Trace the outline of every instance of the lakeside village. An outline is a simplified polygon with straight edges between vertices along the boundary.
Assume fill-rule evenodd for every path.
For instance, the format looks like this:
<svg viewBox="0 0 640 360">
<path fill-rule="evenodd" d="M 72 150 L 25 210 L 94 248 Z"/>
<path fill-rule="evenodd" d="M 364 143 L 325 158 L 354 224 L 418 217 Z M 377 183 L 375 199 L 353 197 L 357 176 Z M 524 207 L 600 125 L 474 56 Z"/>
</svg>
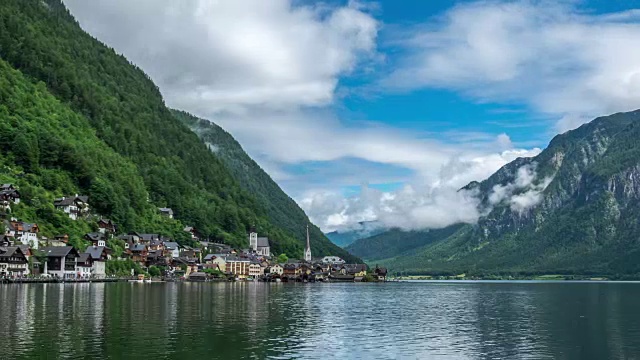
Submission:
<svg viewBox="0 0 640 360">
<path fill-rule="evenodd" d="M 184 280 L 191 281 L 234 281 L 247 280 L 277 282 L 305 282 L 328 281 L 354 282 L 361 281 L 386 281 L 387 270 L 383 268 L 368 269 L 365 264 L 346 264 L 344 260 L 336 256 L 312 257 L 308 227 L 304 260 L 271 257 L 269 238 L 259 236 L 254 227 L 248 233 L 249 249 L 235 249 L 227 245 L 201 240 L 195 228 L 190 226 L 185 227 L 184 231 L 190 233 L 195 246 L 180 245 L 171 239 L 157 234 L 146 234 L 135 232 L 117 235 L 117 225 L 110 220 L 102 218 L 98 220 L 98 231 L 86 234 L 84 238 L 92 243 L 84 249 L 77 249 L 70 245 L 68 235 L 62 234 L 51 239 L 40 236 L 38 225 L 11 218 L 3 222 L 5 230 L 0 237 L 0 281 L 8 283 L 16 282 L 109 281 L 124 280 L 142 282 Z M 87 196 L 74 195 L 54 200 L 54 208 L 65 213 L 73 220 L 88 216 L 90 212 Z M 3 184 L 0 188 L 0 209 L 9 213 L 11 205 L 20 203 L 20 192 L 11 184 Z M 117 278 L 108 272 L 108 264 L 131 260 L 138 270 L 131 269 L 131 276 Z M 121 240 L 124 244 L 124 251 L 117 257 L 107 243 L 113 240 Z M 158 208 L 161 215 L 173 218 L 173 211 L 169 208 Z"/>
</svg>

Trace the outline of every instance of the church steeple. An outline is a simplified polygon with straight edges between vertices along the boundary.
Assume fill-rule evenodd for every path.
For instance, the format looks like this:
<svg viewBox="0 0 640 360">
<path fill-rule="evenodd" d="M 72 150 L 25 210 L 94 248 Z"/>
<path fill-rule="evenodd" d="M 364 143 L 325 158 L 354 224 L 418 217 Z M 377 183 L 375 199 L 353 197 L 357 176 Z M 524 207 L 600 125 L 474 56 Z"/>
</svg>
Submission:
<svg viewBox="0 0 640 360">
<path fill-rule="evenodd" d="M 311 262 L 311 251 L 310 244 L 309 231 L 309 227 L 307 223 L 306 232 L 306 246 L 304 256 L 304 260 L 308 262 Z"/>
</svg>

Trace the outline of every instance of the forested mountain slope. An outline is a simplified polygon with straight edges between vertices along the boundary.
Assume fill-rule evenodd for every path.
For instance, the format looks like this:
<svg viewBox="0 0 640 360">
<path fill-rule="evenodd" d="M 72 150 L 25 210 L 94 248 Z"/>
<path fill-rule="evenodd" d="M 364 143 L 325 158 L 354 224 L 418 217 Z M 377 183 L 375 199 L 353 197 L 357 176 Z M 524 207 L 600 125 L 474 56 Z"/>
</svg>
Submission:
<svg viewBox="0 0 640 360">
<path fill-rule="evenodd" d="M 270 222 L 292 234 L 297 238 L 306 239 L 306 225 L 311 223 L 304 212 L 271 178 L 254 160 L 250 158 L 237 141 L 227 132 L 215 124 L 207 120 L 197 118 L 185 112 L 174 110 L 174 115 L 195 132 L 224 163 L 243 189 L 254 195 L 260 205 L 267 209 L 267 216 Z M 313 256 L 327 255 L 331 254 L 342 257 L 349 262 L 360 262 L 362 261 L 329 241 L 319 228 L 312 224 L 309 228 L 312 252 Z M 301 242 L 296 245 L 298 250 L 289 254 L 302 253 L 305 244 Z"/>
<path fill-rule="evenodd" d="M 0 2 L 0 55 L 4 85 L 2 102 L 0 106 L 0 126 L 4 180 L 17 182 L 22 190 L 33 186 L 35 191 L 42 191 L 43 199 L 25 200 L 25 221 L 50 222 L 53 232 L 65 228 L 62 224 L 55 225 L 40 208 L 41 202 L 50 202 L 52 197 L 75 192 L 88 195 L 93 209 L 99 214 L 113 219 L 123 231 L 164 231 L 170 233 L 183 224 L 194 225 L 204 237 L 237 245 L 246 245 L 246 232 L 249 226 L 256 225 L 261 233 L 270 237 L 273 252 L 300 256 L 304 237 L 270 221 L 269 206 L 241 186 L 223 161 L 210 151 L 202 141 L 166 107 L 159 90 L 146 74 L 126 59 L 84 32 L 59 0 L 9 0 Z M 180 221 L 160 226 L 156 218 L 157 207 L 171 207 Z M 317 254 L 331 251 L 318 243 Z M 305 227 L 305 220 L 300 217 L 291 221 L 299 221 L 298 227 Z"/>
<path fill-rule="evenodd" d="M 483 182 L 470 184 L 460 191 L 476 192 L 482 214 L 477 224 L 461 226 L 455 233 L 404 252 L 397 251 L 394 255 L 380 262 L 397 270 L 415 273 L 483 274 L 522 273 L 545 273 L 627 275 L 640 273 L 640 164 L 640 110 L 598 118 L 577 129 L 555 137 L 544 151 L 534 158 L 520 158 L 505 166 Z M 375 241 L 390 244 L 403 235 L 392 232 L 376 236 Z M 360 252 L 353 251 L 366 258 L 381 258 Z"/>
</svg>

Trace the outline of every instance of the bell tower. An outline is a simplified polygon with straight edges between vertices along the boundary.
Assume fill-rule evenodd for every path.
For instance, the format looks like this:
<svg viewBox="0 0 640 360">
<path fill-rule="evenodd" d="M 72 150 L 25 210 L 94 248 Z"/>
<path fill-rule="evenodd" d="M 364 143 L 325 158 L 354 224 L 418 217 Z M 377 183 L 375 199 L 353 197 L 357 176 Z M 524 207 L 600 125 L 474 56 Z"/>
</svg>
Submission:
<svg viewBox="0 0 640 360">
<path fill-rule="evenodd" d="M 308 262 L 311 262 L 312 257 L 311 254 L 310 244 L 309 231 L 309 227 L 307 223 L 306 232 L 306 246 L 304 256 L 304 260 Z"/>
<path fill-rule="evenodd" d="M 249 237 L 249 244 L 250 248 L 254 251 L 257 251 L 258 242 L 257 237 L 258 234 L 257 234 L 255 226 L 253 226 L 250 228 Z"/>
</svg>

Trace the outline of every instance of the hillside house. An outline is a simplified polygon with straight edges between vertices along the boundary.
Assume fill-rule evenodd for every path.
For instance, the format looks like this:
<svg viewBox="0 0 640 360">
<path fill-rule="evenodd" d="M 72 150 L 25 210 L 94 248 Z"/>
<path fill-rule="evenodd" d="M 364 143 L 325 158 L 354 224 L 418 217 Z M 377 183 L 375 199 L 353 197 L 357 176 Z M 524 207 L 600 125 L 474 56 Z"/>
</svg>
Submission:
<svg viewBox="0 0 640 360">
<path fill-rule="evenodd" d="M 68 245 L 69 237 L 67 234 L 60 234 L 62 235 L 57 235 L 52 239 L 47 242 L 48 246 L 66 246 Z"/>
<path fill-rule="evenodd" d="M 13 219 L 5 224 L 7 230 L 5 234 L 26 245 L 28 245 L 34 249 L 39 249 L 39 242 L 38 238 L 39 228 L 37 224 L 33 223 L 27 223 Z"/>
<path fill-rule="evenodd" d="M 197 241 L 199 240 L 199 236 L 196 229 L 194 227 L 190 226 L 186 226 L 183 230 L 186 232 L 190 233 L 191 238 L 193 241 Z"/>
<path fill-rule="evenodd" d="M 165 256 L 169 257 L 174 259 L 179 257 L 180 255 L 180 251 L 179 244 L 176 242 L 172 242 L 166 241 L 168 242 L 164 242 Z"/>
<path fill-rule="evenodd" d="M 98 222 L 98 231 L 103 234 L 108 235 L 112 235 L 116 233 L 117 232 L 117 228 L 115 224 L 109 219 L 100 219 Z"/>
<path fill-rule="evenodd" d="M 14 188 L 12 184 L 2 184 L 0 187 L 0 208 L 6 211 L 11 211 L 11 204 L 20 204 L 20 194 L 16 188 Z"/>
<path fill-rule="evenodd" d="M 94 233 L 89 233 L 84 236 L 84 239 L 90 241 L 94 246 L 105 247 L 106 245 L 106 238 L 104 234 L 99 232 L 92 232 Z"/>
<path fill-rule="evenodd" d="M 160 208 L 158 209 L 161 215 L 171 219 L 175 218 L 174 217 L 174 213 L 172 209 L 170 208 Z"/>
<path fill-rule="evenodd" d="M 65 212 L 72 220 L 77 220 L 78 218 L 88 214 L 89 212 L 88 196 L 83 196 L 76 194 L 73 196 L 59 198 L 54 200 L 54 207 L 58 210 Z"/>
<path fill-rule="evenodd" d="M 29 266 L 27 258 L 19 246 L 10 246 L 8 247 L 0 247 L 0 277 L 19 277 L 27 275 Z"/>
</svg>

